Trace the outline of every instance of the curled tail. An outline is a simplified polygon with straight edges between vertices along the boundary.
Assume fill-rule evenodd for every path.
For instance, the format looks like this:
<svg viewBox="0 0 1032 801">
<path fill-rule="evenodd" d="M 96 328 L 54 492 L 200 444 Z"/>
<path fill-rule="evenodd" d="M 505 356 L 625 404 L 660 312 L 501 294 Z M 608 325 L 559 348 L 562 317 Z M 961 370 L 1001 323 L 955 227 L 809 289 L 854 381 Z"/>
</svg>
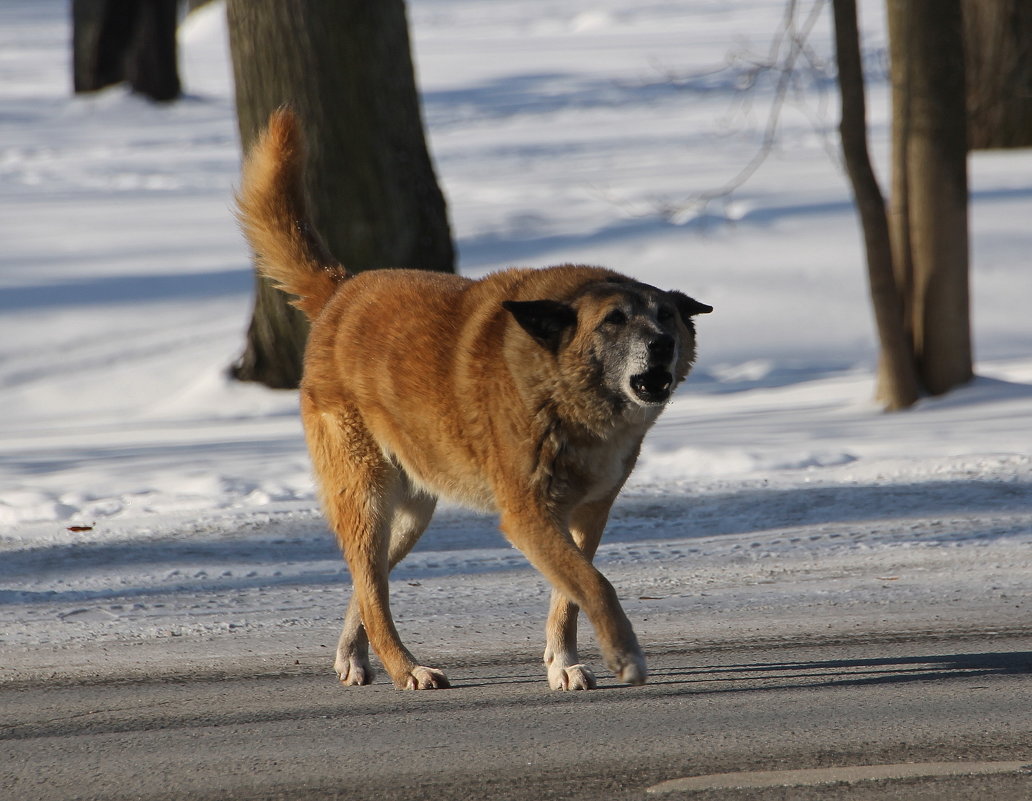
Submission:
<svg viewBox="0 0 1032 801">
<path fill-rule="evenodd" d="M 251 148 L 243 168 L 242 184 L 237 196 L 238 216 L 244 233 L 255 255 L 259 272 L 273 281 L 277 288 L 296 297 L 291 303 L 313 321 L 348 273 L 330 254 L 309 223 L 301 179 L 303 170 L 304 144 L 298 120 L 290 110 L 279 109 L 270 116 L 268 126 Z"/>
</svg>

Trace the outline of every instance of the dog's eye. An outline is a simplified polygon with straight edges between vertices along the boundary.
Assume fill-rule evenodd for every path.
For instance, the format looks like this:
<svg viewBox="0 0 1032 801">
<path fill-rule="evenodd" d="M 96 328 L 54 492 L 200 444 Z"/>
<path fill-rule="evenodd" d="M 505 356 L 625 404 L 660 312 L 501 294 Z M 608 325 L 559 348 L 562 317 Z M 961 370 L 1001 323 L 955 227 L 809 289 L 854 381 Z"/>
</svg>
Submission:
<svg viewBox="0 0 1032 801">
<path fill-rule="evenodd" d="M 613 309 L 604 319 L 605 323 L 613 325 L 624 325 L 627 321 L 626 313 L 619 309 Z"/>
<path fill-rule="evenodd" d="M 662 306 L 657 310 L 657 321 L 661 323 L 669 322 L 673 316 L 673 311 L 670 307 Z"/>
</svg>

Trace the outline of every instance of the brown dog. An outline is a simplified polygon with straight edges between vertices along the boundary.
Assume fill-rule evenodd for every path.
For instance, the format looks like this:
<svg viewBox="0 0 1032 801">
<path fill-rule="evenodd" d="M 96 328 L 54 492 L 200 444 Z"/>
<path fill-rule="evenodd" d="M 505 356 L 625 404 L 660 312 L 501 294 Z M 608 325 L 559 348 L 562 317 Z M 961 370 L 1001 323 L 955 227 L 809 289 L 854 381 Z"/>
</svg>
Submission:
<svg viewBox="0 0 1032 801">
<path fill-rule="evenodd" d="M 352 276 L 330 257 L 308 224 L 301 186 L 302 144 L 298 122 L 290 112 L 279 111 L 247 158 L 239 200 L 241 222 L 263 273 L 289 294 L 312 321 L 301 391 L 301 413 L 324 508 L 349 565 L 354 587 L 334 666 L 343 684 L 368 684 L 373 677 L 367 651 L 370 642 L 397 688 L 447 688 L 444 673 L 421 665 L 403 645 L 391 617 L 388 599 L 388 571 L 409 552 L 429 522 L 438 496 L 499 515 L 505 535 L 553 585 L 544 652 L 550 685 L 557 690 L 594 688 L 593 673 L 577 659 L 576 618 L 581 607 L 593 625 L 607 665 L 624 682 L 641 685 L 646 677 L 644 658 L 612 586 L 591 563 L 614 500 L 636 461 L 642 438 L 692 364 L 695 353 L 693 316 L 713 309 L 680 293 L 661 291 L 602 268 L 582 266 L 506 270 L 476 281 L 453 275 L 401 269 L 369 271 Z"/>
</svg>

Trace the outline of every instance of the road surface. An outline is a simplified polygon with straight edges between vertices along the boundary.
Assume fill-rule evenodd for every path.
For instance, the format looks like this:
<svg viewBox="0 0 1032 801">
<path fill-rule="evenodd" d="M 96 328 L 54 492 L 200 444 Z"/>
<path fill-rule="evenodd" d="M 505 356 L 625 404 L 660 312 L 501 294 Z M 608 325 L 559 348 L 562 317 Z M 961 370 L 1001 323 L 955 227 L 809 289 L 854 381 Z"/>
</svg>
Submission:
<svg viewBox="0 0 1032 801">
<path fill-rule="evenodd" d="M 325 670 L 324 653 L 266 672 L 167 671 L 152 678 L 61 679 L 0 685 L 0 794 L 5 801 L 88 799 L 174 799 L 181 801 L 245 799 L 535 799 L 734 799 L 866 799 L 1029 801 L 1032 795 L 1032 718 L 1032 632 L 1005 634 L 822 641 L 813 639 L 773 646 L 755 642 L 650 654 L 651 678 L 644 687 L 620 687 L 603 677 L 597 691 L 565 694 L 548 691 L 540 665 L 503 658 L 447 665 L 453 689 L 403 694 L 381 679 L 369 688 L 341 688 Z M 762 786 L 721 790 L 719 773 L 746 772 Z M 886 777 L 865 779 L 837 769 L 884 765 Z"/>
</svg>

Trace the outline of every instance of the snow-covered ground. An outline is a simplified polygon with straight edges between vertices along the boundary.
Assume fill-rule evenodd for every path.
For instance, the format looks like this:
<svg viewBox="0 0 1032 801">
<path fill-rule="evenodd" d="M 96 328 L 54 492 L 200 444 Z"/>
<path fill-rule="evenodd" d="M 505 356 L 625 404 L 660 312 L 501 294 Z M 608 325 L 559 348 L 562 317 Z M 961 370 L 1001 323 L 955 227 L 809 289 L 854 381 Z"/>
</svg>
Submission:
<svg viewBox="0 0 1032 801">
<path fill-rule="evenodd" d="M 775 149 L 750 180 L 727 197 L 704 200 L 732 180 L 759 150 L 776 77 L 754 69 L 782 25 L 783 0 L 491 0 L 411 0 L 410 18 L 431 146 L 448 201 L 464 274 L 477 275 L 508 264 L 601 263 L 711 303 L 717 311 L 699 321 L 700 357 L 697 370 L 653 431 L 598 557 L 621 594 L 646 647 L 753 637 L 854 636 L 968 627 L 1029 630 L 1032 605 L 1032 151 L 980 154 L 971 159 L 974 330 L 979 378 L 970 386 L 900 415 L 882 415 L 871 401 L 875 351 L 860 240 L 847 182 L 834 160 L 836 113 L 827 10 L 809 35 L 815 69 L 782 111 Z M 223 374 L 240 349 L 251 303 L 248 256 L 231 214 L 239 157 L 221 4 L 196 12 L 181 28 L 181 65 L 187 98 L 157 107 L 116 88 L 85 99 L 70 94 L 68 6 L 59 0 L 7 0 L 0 9 L 0 663 L 0 677 L 245 658 L 323 658 L 335 642 L 348 576 L 317 510 L 293 394 L 233 384 Z M 547 588 L 486 518 L 445 507 L 415 553 L 396 571 L 394 607 L 404 638 L 422 654 L 471 654 L 538 648 Z M 873 148 L 884 178 L 887 114 L 881 2 L 862 3 Z"/>
</svg>

